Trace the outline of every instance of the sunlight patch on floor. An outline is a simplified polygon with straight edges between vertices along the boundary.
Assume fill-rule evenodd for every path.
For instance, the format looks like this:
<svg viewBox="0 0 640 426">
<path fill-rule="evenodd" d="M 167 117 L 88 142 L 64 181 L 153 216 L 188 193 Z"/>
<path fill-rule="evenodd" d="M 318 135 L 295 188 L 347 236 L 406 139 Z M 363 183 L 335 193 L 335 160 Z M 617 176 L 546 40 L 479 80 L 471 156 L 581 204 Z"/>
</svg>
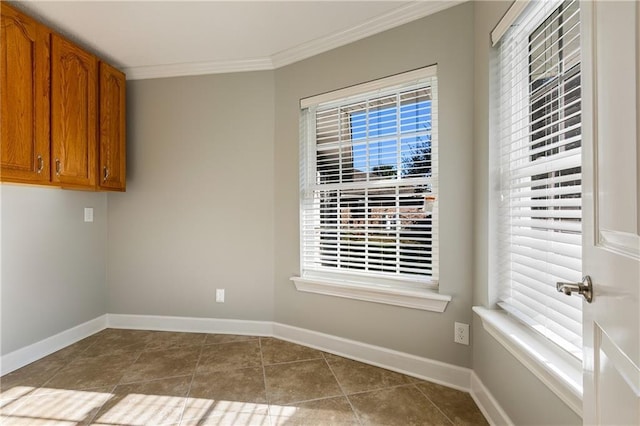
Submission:
<svg viewBox="0 0 640 426">
<path fill-rule="evenodd" d="M 111 400 L 106 403 L 102 411 L 92 422 L 98 425 L 105 424 L 129 425 L 134 426 L 173 424 L 179 422 L 185 398 L 183 397 L 137 394 L 133 393 L 125 395 L 112 395 Z"/>
<path fill-rule="evenodd" d="M 287 420 L 293 417 L 297 412 L 301 408 L 292 406 L 284 406 L 273 405 L 271 408 L 270 413 L 272 417 L 273 423 L 277 425 L 286 424 Z M 319 418 L 324 418 L 322 417 L 316 417 Z"/>
<path fill-rule="evenodd" d="M 199 420 L 206 419 L 210 420 L 204 424 L 210 423 L 215 424 L 249 424 L 254 425 L 269 424 L 269 408 L 268 404 L 253 403 L 238 401 L 232 401 L 222 400 L 216 401 L 203 398 L 189 398 L 186 405 L 183 417 L 183 422 L 193 421 L 195 425 Z"/>
<path fill-rule="evenodd" d="M 270 413 L 275 424 L 283 424 L 298 411 L 297 407 L 235 401 L 205 399 L 132 393 L 121 395 L 108 392 L 71 390 L 44 388 L 16 387 L 11 394 L 15 398 L 4 401 L 0 417 L 0 425 L 27 425 L 31 426 L 50 425 L 60 426 L 84 424 L 92 420 L 91 424 L 98 425 L 141 426 L 149 425 L 176 424 L 182 419 L 182 424 L 189 425 L 224 424 L 235 425 L 270 425 Z"/>
<path fill-rule="evenodd" d="M 35 391 L 38 388 L 27 386 L 16 386 L 4 391 L 0 397 L 0 408 L 4 412 L 6 406 L 8 410 L 10 406 L 14 406 L 16 403 L 21 401 L 23 397 L 24 397 Z"/>
<path fill-rule="evenodd" d="M 101 407 L 113 395 L 107 392 L 103 392 L 68 390 L 42 388 L 31 394 L 22 398 L 12 407 L 3 408 L 0 423 L 4 425 L 31 425 L 35 426 L 43 424 L 58 425 L 75 425 L 90 420 Z"/>
</svg>

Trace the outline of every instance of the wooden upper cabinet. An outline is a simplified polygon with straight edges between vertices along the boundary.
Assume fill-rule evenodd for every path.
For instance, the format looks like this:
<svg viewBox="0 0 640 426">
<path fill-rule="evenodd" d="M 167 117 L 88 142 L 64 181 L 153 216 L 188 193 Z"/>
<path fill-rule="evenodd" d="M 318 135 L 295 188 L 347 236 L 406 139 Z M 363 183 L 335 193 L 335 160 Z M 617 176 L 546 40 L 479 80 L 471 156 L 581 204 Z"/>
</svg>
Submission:
<svg viewBox="0 0 640 426">
<path fill-rule="evenodd" d="M 0 6 L 1 26 L 0 47 L 0 180 L 12 182 L 37 183 L 48 183 L 50 179 L 49 95 L 50 69 L 50 32 L 47 28 L 1 1 Z"/>
<path fill-rule="evenodd" d="M 0 181 L 24 183 L 52 184 L 56 186 L 80 189 L 125 191 L 126 185 L 125 98 L 125 75 L 18 10 L 0 0 L 1 31 L 0 38 Z"/>
<path fill-rule="evenodd" d="M 51 75 L 51 155 L 52 181 L 64 187 L 96 187 L 97 162 L 96 126 L 97 116 L 97 58 L 56 34 L 52 34 Z"/>
<path fill-rule="evenodd" d="M 98 162 L 99 166 L 98 173 L 98 189 L 124 191 L 126 187 L 126 151 L 125 134 L 126 130 L 125 113 L 125 89 L 126 81 L 124 73 L 105 63 L 100 61 L 99 70 L 99 109 Z"/>
</svg>

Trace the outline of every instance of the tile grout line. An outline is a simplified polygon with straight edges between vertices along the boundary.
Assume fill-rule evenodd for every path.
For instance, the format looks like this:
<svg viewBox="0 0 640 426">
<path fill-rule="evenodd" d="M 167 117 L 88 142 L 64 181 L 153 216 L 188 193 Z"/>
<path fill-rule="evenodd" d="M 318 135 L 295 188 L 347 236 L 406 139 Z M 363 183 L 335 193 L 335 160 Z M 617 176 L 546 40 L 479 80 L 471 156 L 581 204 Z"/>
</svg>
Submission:
<svg viewBox="0 0 640 426">
<path fill-rule="evenodd" d="M 87 424 L 92 424 L 94 420 L 95 420 L 97 416 L 103 408 L 110 400 L 111 398 L 115 397 L 115 390 L 118 385 L 116 383 L 111 389 L 109 393 L 110 393 L 110 397 L 105 400 L 95 411 L 93 415 L 89 420 Z"/>
<path fill-rule="evenodd" d="M 449 417 L 439 406 L 440 405 L 436 404 L 425 392 L 423 392 L 417 384 L 413 384 L 413 385 L 418 391 L 421 394 L 432 404 L 436 407 L 436 409 L 452 424 L 450 425 L 455 425 L 455 422 L 451 419 Z"/>
<path fill-rule="evenodd" d="M 310 361 L 324 360 L 323 356 L 322 355 L 319 357 L 315 358 L 301 359 L 290 361 L 281 362 L 266 364 L 268 366 L 278 366 L 290 364 L 305 362 Z"/>
<path fill-rule="evenodd" d="M 122 374 L 119 379 L 115 386 L 121 385 L 129 384 L 127 383 L 122 383 L 122 381 L 127 370 L 133 366 L 139 359 L 142 356 L 143 352 L 144 351 L 140 351 L 131 364 L 125 368 L 123 368 L 123 370 Z"/>
<path fill-rule="evenodd" d="M 104 356 L 110 356 L 119 355 L 124 357 L 125 365 L 128 358 L 132 359 L 131 363 L 119 370 L 121 374 L 119 379 L 115 384 L 102 387 L 107 393 L 103 402 L 84 417 L 83 421 L 96 421 L 100 412 L 116 395 L 115 391 L 120 386 L 135 385 L 170 379 L 181 378 L 186 381 L 189 377 L 189 373 L 164 377 L 148 378 L 131 382 L 123 383 L 126 372 L 134 366 L 141 358 L 145 354 L 161 351 L 193 349 L 192 357 L 198 349 L 198 355 L 192 372 L 184 396 L 184 401 L 176 407 L 177 411 L 176 422 L 171 425 L 176 426 L 193 421 L 198 422 L 205 418 L 199 415 L 186 416 L 186 407 L 195 382 L 195 377 L 201 362 L 205 360 L 204 349 L 227 343 L 246 343 L 257 340 L 261 365 L 265 400 L 267 404 L 267 416 L 268 420 L 263 423 L 275 426 L 281 418 L 273 408 L 279 405 L 273 405 L 269 394 L 267 390 L 266 367 L 282 367 L 286 370 L 289 364 L 293 365 L 308 362 L 324 361 L 339 388 L 340 394 L 291 402 L 283 405 L 298 411 L 297 405 L 318 401 L 324 401 L 334 398 L 345 397 L 355 418 L 356 424 L 365 425 L 367 410 L 363 411 L 361 416 L 355 409 L 350 397 L 405 387 L 408 388 L 412 386 L 423 397 L 434 406 L 450 425 L 456 424 L 430 396 L 428 392 L 420 387 L 420 382 L 406 383 L 363 390 L 347 394 L 345 386 L 340 381 L 333 367 L 340 371 L 338 361 L 333 362 L 328 353 L 319 350 L 319 357 L 266 364 L 263 350 L 271 348 L 267 339 L 272 338 L 257 336 L 253 338 L 249 337 L 238 342 L 233 341 L 216 343 L 206 343 L 207 335 L 215 333 L 203 333 L 203 338 L 193 344 L 180 344 L 184 339 L 161 339 L 157 342 L 149 340 L 150 336 L 138 336 L 136 340 L 144 344 L 141 350 L 121 353 L 100 353 L 101 338 L 96 338 L 89 342 L 86 347 L 73 351 L 68 351 L 69 356 L 59 357 L 60 367 L 51 369 L 51 375 L 40 385 L 33 388 L 32 393 L 44 390 L 55 378 L 63 376 L 65 371 L 74 363 L 92 359 L 97 360 Z M 23 406 L 24 402 L 10 410 L 13 412 Z M 154 344 L 169 344 L 168 347 L 155 347 Z M 126 344 L 124 348 L 132 347 L 137 344 Z M 108 343 L 119 343 L 106 339 Z M 287 420 L 288 412 L 282 419 Z M 97 389 L 96 386 L 85 390 Z M 171 341 L 178 346 L 171 346 Z M 110 348 L 117 352 L 118 348 Z M 90 352 L 97 353 L 90 356 Z M 17 399 L 25 401 L 23 397 Z M 128 338 L 123 341 L 128 343 Z M 453 413 L 455 418 L 457 411 Z"/>
<path fill-rule="evenodd" d="M 180 416 L 178 421 L 175 425 L 182 425 L 187 405 L 195 377 L 204 349 L 204 338 L 203 340 L 203 344 L 200 345 L 198 358 L 195 365 L 187 391 L 185 394 L 184 400 Z"/>
<path fill-rule="evenodd" d="M 36 388 L 35 392 L 42 389 L 56 377 L 66 368 L 73 362 L 82 358 L 97 358 L 95 357 L 83 357 L 82 355 L 98 343 L 99 338 L 95 338 L 94 341 L 81 351 L 53 373 L 53 375 L 41 385 Z M 93 415 L 89 420 L 89 424 L 93 421 L 100 411 L 109 400 L 110 398 L 102 403 L 97 409 Z M 115 390 L 119 383 L 112 384 L 112 386 L 109 393 L 113 398 Z M 132 363 L 129 367 L 134 364 L 142 353 L 142 351 Z M 87 338 L 95 336 L 102 332 L 99 332 L 91 336 L 88 336 Z M 21 404 L 19 404 L 14 411 L 20 408 Z M 86 388 L 89 389 L 97 389 L 95 388 Z M 31 395 L 36 397 L 39 395 Z M 26 401 L 22 402 L 26 404 Z"/>
<path fill-rule="evenodd" d="M 87 337 L 77 342 L 76 343 L 82 342 L 80 341 L 87 339 L 94 337 L 93 342 L 91 343 L 85 348 L 76 355 L 69 363 L 69 364 L 73 361 L 80 358 L 80 357 L 92 347 L 96 344 L 99 338 L 93 336 L 96 336 L 105 330 L 102 330 L 102 331 Z"/>
<path fill-rule="evenodd" d="M 80 358 L 86 351 L 97 343 L 94 338 L 94 342 L 90 343 L 85 349 L 79 352 L 76 356 L 72 357 L 60 367 L 54 371 L 50 378 L 36 388 L 40 389 L 45 386 L 63 370 L 69 366 L 73 362 Z M 48 357 L 60 351 L 57 351 L 47 356 Z M 92 335 L 87 337 L 88 338 L 96 335 Z M 60 349 L 61 351 L 67 347 Z M 45 359 L 44 357 L 39 360 Z M 68 347 L 72 345 L 66 346 Z"/>
<path fill-rule="evenodd" d="M 414 383 L 406 383 L 404 384 L 400 384 L 377 388 L 354 392 L 347 394 L 347 396 L 361 395 L 364 394 L 386 390 L 395 389 L 405 387 L 409 387 L 417 385 Z"/>
<path fill-rule="evenodd" d="M 364 425 L 353 405 L 350 399 L 344 390 L 344 389 L 333 369 L 330 363 L 327 359 L 324 353 L 322 351 L 321 355 L 337 383 L 340 390 L 347 401 L 359 425 Z"/>
<path fill-rule="evenodd" d="M 68 362 L 59 368 L 55 370 L 51 377 L 45 381 L 42 385 L 41 385 L 36 389 L 41 389 L 47 385 L 55 378 L 74 362 L 83 359 L 98 358 L 96 357 L 86 357 L 81 356 L 91 347 L 98 343 L 97 342 L 93 342 L 76 356 Z M 136 358 L 131 365 L 136 362 L 137 358 Z M 113 386 L 116 386 L 120 383 L 118 382 Z M 103 356 L 107 356 L 111 354 L 107 354 Z M 87 388 L 90 389 L 92 388 Z"/>
<path fill-rule="evenodd" d="M 8 398 L 0 401 L 3 404 L 0 408 L 0 414 L 3 415 L 10 416 L 21 407 L 25 403 L 28 398 L 32 398 L 38 395 L 34 394 L 42 387 L 35 387 L 27 393 L 18 397 L 12 398 Z M 5 407 L 12 405 L 15 401 L 18 404 L 11 408 L 10 411 L 6 412 Z M 0 417 L 0 421 L 2 420 Z"/>
<path fill-rule="evenodd" d="M 130 382 L 120 382 L 116 385 L 121 386 L 137 385 L 150 383 L 165 380 L 174 379 L 182 377 L 187 377 L 193 375 L 191 374 L 182 374 L 178 375 L 175 375 L 155 378 Z"/>
<path fill-rule="evenodd" d="M 258 337 L 258 340 L 260 352 L 261 364 L 263 376 L 263 381 L 265 392 L 265 398 L 267 405 L 267 416 L 269 420 L 269 425 L 272 426 L 275 424 L 272 418 L 271 409 L 271 404 L 267 390 L 266 381 L 266 373 L 263 353 L 262 346 L 262 337 Z"/>
</svg>

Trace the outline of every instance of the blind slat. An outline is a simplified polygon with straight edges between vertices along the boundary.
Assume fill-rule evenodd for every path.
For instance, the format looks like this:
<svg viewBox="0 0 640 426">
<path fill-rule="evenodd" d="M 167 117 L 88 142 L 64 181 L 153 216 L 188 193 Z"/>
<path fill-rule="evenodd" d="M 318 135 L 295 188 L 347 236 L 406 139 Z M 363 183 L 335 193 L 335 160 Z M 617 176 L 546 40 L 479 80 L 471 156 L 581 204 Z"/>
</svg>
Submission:
<svg viewBox="0 0 640 426">
<path fill-rule="evenodd" d="M 499 75 L 500 83 L 497 127 L 499 136 L 500 190 L 498 249 L 499 253 L 500 298 L 502 307 L 577 357 L 581 357 L 581 300 L 575 297 L 568 297 L 555 291 L 555 281 L 580 281 L 582 268 L 581 179 L 581 94 L 579 1 L 558 2 L 551 10 L 545 2 L 532 2 L 521 15 L 516 24 L 504 34 L 499 46 Z"/>
<path fill-rule="evenodd" d="M 391 86 L 378 82 L 305 100 L 301 119 L 306 121 L 301 127 L 305 129 L 301 159 L 301 174 L 307 177 L 301 188 L 301 247 L 302 271 L 328 271 L 332 274 L 368 274 L 373 277 L 391 278 L 408 281 L 437 282 L 438 248 L 438 207 L 437 80 L 434 67 L 421 73 L 411 72 L 409 81 L 400 75 L 387 80 Z"/>
</svg>

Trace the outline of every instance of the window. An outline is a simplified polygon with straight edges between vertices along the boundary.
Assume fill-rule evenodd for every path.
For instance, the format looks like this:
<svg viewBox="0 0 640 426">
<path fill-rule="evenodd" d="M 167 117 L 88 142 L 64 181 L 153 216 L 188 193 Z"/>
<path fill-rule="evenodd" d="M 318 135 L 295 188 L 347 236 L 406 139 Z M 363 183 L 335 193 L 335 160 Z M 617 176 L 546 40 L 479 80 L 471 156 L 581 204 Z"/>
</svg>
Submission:
<svg viewBox="0 0 640 426">
<path fill-rule="evenodd" d="M 437 89 L 436 66 L 422 69 L 302 100 L 301 131 L 301 278 L 313 277 L 394 289 L 435 289 L 438 283 L 438 191 Z"/>
<path fill-rule="evenodd" d="M 500 185 L 498 252 L 500 291 L 500 306 L 579 359 L 582 355 L 581 298 L 565 296 L 555 290 L 556 281 L 577 282 L 581 280 L 581 117 L 580 40 L 579 2 L 574 0 L 561 2 L 532 2 L 517 21 L 504 35 L 499 45 L 499 110 L 498 114 Z"/>
</svg>

